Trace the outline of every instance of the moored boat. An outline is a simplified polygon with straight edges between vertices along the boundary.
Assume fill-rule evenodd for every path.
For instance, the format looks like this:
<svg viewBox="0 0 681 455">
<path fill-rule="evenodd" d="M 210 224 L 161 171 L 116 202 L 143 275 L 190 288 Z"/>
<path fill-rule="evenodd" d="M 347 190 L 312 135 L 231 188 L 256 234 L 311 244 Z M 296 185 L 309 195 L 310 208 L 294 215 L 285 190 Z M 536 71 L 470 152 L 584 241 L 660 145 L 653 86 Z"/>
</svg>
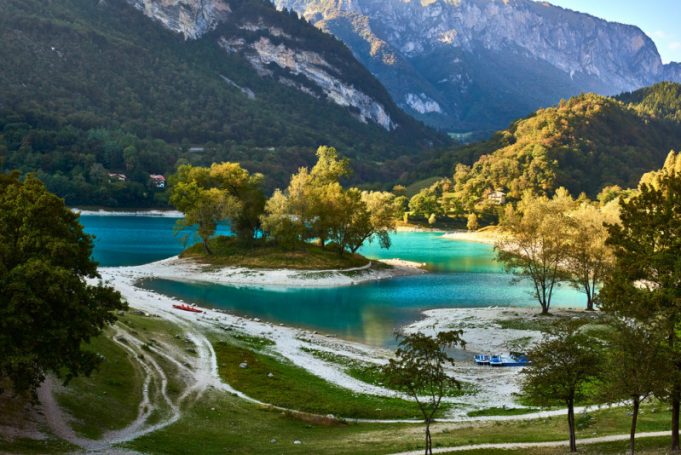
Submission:
<svg viewBox="0 0 681 455">
<path fill-rule="evenodd" d="M 185 311 L 199 313 L 203 313 L 203 311 L 195 307 L 185 304 L 175 304 L 174 303 L 173 308 Z"/>
</svg>

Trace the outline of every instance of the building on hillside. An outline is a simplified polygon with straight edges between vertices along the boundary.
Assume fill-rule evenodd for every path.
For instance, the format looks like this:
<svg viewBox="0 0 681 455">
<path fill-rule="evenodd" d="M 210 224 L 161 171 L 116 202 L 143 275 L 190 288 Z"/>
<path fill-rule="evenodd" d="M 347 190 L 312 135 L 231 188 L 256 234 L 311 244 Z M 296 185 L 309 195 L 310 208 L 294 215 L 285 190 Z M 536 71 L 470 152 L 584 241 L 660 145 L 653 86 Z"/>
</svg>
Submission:
<svg viewBox="0 0 681 455">
<path fill-rule="evenodd" d="M 488 196 L 488 200 L 492 203 L 496 205 L 504 205 L 506 202 L 506 196 L 505 192 L 498 190 L 491 192 Z"/>
<path fill-rule="evenodd" d="M 162 175 L 155 174 L 151 174 L 150 177 L 151 182 L 155 185 L 156 188 L 160 189 L 164 189 L 166 186 L 166 178 Z"/>
<path fill-rule="evenodd" d="M 108 176 L 111 182 L 112 181 L 120 181 L 124 182 L 127 181 L 127 177 L 125 174 L 117 173 L 109 173 Z"/>
</svg>

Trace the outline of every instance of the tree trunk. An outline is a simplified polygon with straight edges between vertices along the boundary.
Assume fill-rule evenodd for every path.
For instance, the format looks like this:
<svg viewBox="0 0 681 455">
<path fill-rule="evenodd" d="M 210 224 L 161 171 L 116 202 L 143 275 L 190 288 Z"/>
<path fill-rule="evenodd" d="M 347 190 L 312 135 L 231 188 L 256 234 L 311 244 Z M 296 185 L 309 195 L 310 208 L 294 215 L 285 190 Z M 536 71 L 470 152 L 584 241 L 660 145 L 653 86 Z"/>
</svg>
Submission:
<svg viewBox="0 0 681 455">
<path fill-rule="evenodd" d="M 570 452 L 577 452 L 576 440 L 575 431 L 574 403 L 573 398 L 568 401 L 568 414 L 569 436 Z"/>
<path fill-rule="evenodd" d="M 587 294 L 587 301 L 586 310 L 589 311 L 594 311 L 594 301 L 592 294 L 588 293 Z"/>
<path fill-rule="evenodd" d="M 634 455 L 635 451 L 635 436 L 636 432 L 637 420 L 640 404 L 640 396 L 633 396 L 633 407 L 631 427 L 630 434 L 630 444 L 629 451 L 630 455 Z"/>
<path fill-rule="evenodd" d="M 430 420 L 426 420 L 425 442 L 425 455 L 432 455 L 432 439 L 430 429 Z"/>
<path fill-rule="evenodd" d="M 672 445 L 671 449 L 672 453 L 681 453 L 679 439 L 679 413 L 681 406 L 681 402 L 679 388 L 675 386 L 672 396 Z"/>
<path fill-rule="evenodd" d="M 203 246 L 206 253 L 206 254 L 211 255 L 212 255 L 212 252 L 208 244 L 208 239 L 202 239 L 203 241 Z"/>
</svg>

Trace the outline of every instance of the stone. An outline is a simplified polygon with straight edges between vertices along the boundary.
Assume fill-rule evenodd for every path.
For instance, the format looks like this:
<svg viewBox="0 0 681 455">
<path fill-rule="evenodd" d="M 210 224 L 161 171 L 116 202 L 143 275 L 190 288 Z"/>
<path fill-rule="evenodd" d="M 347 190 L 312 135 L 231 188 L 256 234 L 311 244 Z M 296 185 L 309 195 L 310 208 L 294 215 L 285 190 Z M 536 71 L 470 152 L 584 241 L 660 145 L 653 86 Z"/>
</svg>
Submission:
<svg viewBox="0 0 681 455">
<path fill-rule="evenodd" d="M 249 368 L 248 367 L 248 366 L 247 362 L 243 362 L 239 364 L 239 367 L 243 369 Z"/>
</svg>

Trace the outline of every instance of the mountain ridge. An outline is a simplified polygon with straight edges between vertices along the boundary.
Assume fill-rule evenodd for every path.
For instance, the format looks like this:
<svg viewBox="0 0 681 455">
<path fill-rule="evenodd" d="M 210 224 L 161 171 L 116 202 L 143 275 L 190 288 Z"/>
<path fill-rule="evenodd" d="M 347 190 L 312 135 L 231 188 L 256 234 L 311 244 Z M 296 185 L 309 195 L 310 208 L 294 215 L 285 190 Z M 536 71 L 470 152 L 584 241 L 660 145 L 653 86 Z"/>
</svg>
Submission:
<svg viewBox="0 0 681 455">
<path fill-rule="evenodd" d="M 564 98 L 590 91 L 610 95 L 633 90 L 667 79 L 681 81 L 681 65 L 675 63 L 664 65 L 653 41 L 637 27 L 610 22 L 588 15 L 549 4 L 523 0 L 437 0 L 419 1 L 379 0 L 273 0 L 278 8 L 293 8 L 318 27 L 339 37 L 352 49 L 355 54 L 384 84 L 401 107 L 428 124 L 451 131 L 492 130 L 503 128 L 515 119 Z"/>
</svg>

